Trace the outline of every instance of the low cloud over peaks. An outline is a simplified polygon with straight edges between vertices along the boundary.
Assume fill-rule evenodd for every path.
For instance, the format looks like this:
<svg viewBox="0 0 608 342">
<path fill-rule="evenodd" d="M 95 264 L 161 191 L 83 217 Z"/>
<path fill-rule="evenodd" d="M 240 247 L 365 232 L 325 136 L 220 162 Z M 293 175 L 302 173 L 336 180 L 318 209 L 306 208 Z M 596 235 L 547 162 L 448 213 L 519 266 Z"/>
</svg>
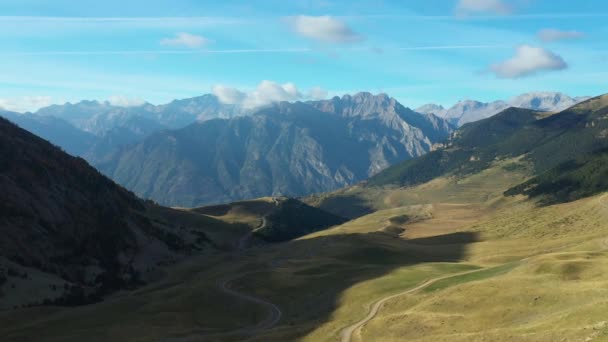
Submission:
<svg viewBox="0 0 608 342">
<path fill-rule="evenodd" d="M 165 38 L 160 41 L 160 44 L 164 46 L 180 47 L 193 48 L 200 48 L 205 46 L 211 42 L 210 40 L 202 36 L 188 33 L 184 32 L 180 32 L 171 38 Z"/>
<path fill-rule="evenodd" d="M 140 106 L 146 103 L 146 101 L 140 98 L 130 98 L 126 96 L 118 95 L 114 95 L 116 96 L 110 96 L 107 101 L 109 103 L 114 106 L 125 107 L 133 107 Z"/>
<path fill-rule="evenodd" d="M 215 85 L 212 89 L 212 93 L 217 96 L 220 102 L 227 104 L 240 104 L 246 99 L 247 95 L 243 92 L 239 91 L 238 89 L 229 87 L 222 85 Z"/>
<path fill-rule="evenodd" d="M 217 96 L 221 103 L 240 105 L 246 108 L 255 108 L 275 102 L 304 100 L 309 99 L 321 99 L 327 96 L 327 91 L 319 87 L 315 87 L 305 94 L 300 91 L 294 83 L 288 83 L 280 84 L 273 81 L 263 80 L 254 90 L 247 92 L 241 91 L 235 88 L 219 85 L 214 86 L 212 90 L 213 94 Z"/>
<path fill-rule="evenodd" d="M 553 71 L 566 69 L 568 65 L 561 56 L 544 48 L 527 45 L 522 45 L 517 48 L 514 56 L 503 62 L 492 65 L 489 69 L 498 77 L 503 78 L 518 78 L 533 75 L 545 71 Z"/>
<path fill-rule="evenodd" d="M 301 15 L 299 16 L 287 17 L 283 19 L 291 28 L 295 33 L 301 36 L 318 42 L 327 43 L 352 43 L 362 41 L 364 37 L 354 31 L 345 23 L 331 16 L 307 16 Z"/>
</svg>

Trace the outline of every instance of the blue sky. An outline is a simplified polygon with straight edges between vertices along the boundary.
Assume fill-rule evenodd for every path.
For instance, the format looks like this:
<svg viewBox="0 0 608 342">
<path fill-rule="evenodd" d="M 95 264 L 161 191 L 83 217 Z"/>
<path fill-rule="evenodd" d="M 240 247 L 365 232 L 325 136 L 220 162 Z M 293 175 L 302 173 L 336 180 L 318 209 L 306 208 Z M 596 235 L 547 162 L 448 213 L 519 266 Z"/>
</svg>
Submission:
<svg viewBox="0 0 608 342">
<path fill-rule="evenodd" d="M 253 104 L 276 99 L 308 99 L 360 91 L 385 92 L 412 108 L 430 102 L 449 105 L 461 99 L 496 100 L 531 91 L 562 91 L 572 96 L 608 93 L 608 2 L 598 0 L 580 1 L 552 0 L 438 0 L 416 1 L 394 0 L 343 1 L 331 0 L 193 1 L 131 1 L 1 0 L 0 6 L 0 106 L 12 110 L 32 110 L 47 104 L 84 99 L 112 100 L 118 103 L 138 103 L 142 100 L 157 103 L 215 92 L 228 102 L 242 101 Z"/>
</svg>

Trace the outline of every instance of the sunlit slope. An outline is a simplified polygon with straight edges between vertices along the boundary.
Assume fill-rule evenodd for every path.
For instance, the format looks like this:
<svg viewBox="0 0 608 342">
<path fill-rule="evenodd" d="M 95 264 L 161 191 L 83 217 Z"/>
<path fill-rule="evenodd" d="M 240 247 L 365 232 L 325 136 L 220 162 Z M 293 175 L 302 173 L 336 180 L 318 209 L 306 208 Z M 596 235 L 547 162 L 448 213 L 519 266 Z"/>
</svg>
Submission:
<svg viewBox="0 0 608 342">
<path fill-rule="evenodd" d="M 605 340 L 608 336 L 608 324 L 605 313 L 608 302 L 608 281 L 605 276 L 608 266 L 608 205 L 606 196 L 598 196 L 571 203 L 535 209 L 524 206 L 503 212 L 488 220 L 474 225 L 470 229 L 481 233 L 481 242 L 471 245 L 468 261 L 476 264 L 503 263 L 488 270 L 439 282 L 415 293 L 396 298 L 385 306 L 378 316 L 361 330 L 361 340 L 379 339 L 388 341 L 409 340 L 456 341 L 486 340 L 497 341 L 584 341 Z"/>
<path fill-rule="evenodd" d="M 525 181 L 533 174 L 532 165 L 520 157 L 493 162 L 485 170 L 469 175 L 439 177 L 415 187 L 402 187 L 395 185 L 387 185 L 378 187 L 359 185 L 328 193 L 311 196 L 305 199 L 307 203 L 333 213 L 346 217 L 358 217 L 377 210 L 417 204 L 448 203 L 459 203 L 474 204 L 486 206 L 493 205 L 495 201 L 502 201 L 504 191 Z"/>
</svg>

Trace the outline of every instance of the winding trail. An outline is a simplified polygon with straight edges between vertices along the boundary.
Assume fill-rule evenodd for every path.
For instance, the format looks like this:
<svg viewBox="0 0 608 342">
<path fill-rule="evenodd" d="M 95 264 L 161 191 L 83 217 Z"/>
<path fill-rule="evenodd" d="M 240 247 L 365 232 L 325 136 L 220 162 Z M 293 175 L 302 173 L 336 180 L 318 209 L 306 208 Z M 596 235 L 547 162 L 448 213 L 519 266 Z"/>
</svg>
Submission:
<svg viewBox="0 0 608 342">
<path fill-rule="evenodd" d="M 204 331 L 193 331 L 187 336 L 175 338 L 165 339 L 162 342 L 180 342 L 201 341 L 201 339 L 214 339 L 224 337 L 239 336 L 252 335 L 261 331 L 269 329 L 275 326 L 280 320 L 283 314 L 277 305 L 263 299 L 239 292 L 230 288 L 230 283 L 233 281 L 245 276 L 256 273 L 258 271 L 253 271 L 247 273 L 241 274 L 228 279 L 224 279 L 218 282 L 218 287 L 220 291 L 228 295 L 239 298 L 239 299 L 257 304 L 268 308 L 269 313 L 267 318 L 253 326 L 223 332 L 211 333 Z"/>
<path fill-rule="evenodd" d="M 261 272 L 262 271 L 251 271 L 218 281 L 218 288 L 223 293 L 237 298 L 246 301 L 266 307 L 269 312 L 268 317 L 254 326 L 250 327 L 242 328 L 223 333 L 213 334 L 214 337 L 235 335 L 250 334 L 269 329 L 275 326 L 280 320 L 282 316 L 282 312 L 278 306 L 264 299 L 236 291 L 230 287 L 230 283 L 245 276 Z M 242 253 L 246 248 L 254 232 L 265 227 L 267 225 L 267 221 L 264 215 L 259 226 L 239 239 L 236 253 Z"/>
<path fill-rule="evenodd" d="M 218 283 L 219 289 L 226 294 L 236 297 L 243 300 L 267 307 L 269 311 L 268 317 L 254 326 L 240 329 L 225 333 L 220 335 L 250 334 L 274 327 L 280 320 L 282 316 L 282 312 L 278 306 L 270 302 L 263 299 L 239 292 L 230 288 L 230 282 L 256 272 L 250 272 L 228 279 L 223 280 Z"/>
<path fill-rule="evenodd" d="M 358 322 L 343 329 L 341 333 L 341 342 L 350 342 L 352 338 L 353 334 L 358 334 L 361 328 L 375 317 L 383 305 L 387 302 L 397 297 L 418 291 L 438 281 L 453 277 L 479 272 L 488 269 L 486 268 L 479 269 L 447 275 L 427 280 L 415 287 L 402 292 L 385 297 L 373 303 L 369 310 L 368 315 L 363 319 Z"/>
<path fill-rule="evenodd" d="M 427 280 L 415 287 L 402 292 L 385 297 L 378 300 L 372 304 L 366 317 L 359 321 L 343 329 L 341 333 L 341 342 L 351 342 L 353 335 L 360 334 L 360 329 L 377 315 L 379 311 L 385 303 L 397 297 L 415 292 L 424 288 L 438 281 L 453 277 L 487 270 L 487 268 L 478 269 L 444 276 Z M 608 193 L 598 198 L 598 205 L 604 209 L 608 210 L 608 204 L 604 199 L 608 198 Z M 608 250 L 608 237 L 601 241 L 602 250 Z M 533 256 L 520 260 L 524 261 L 533 257 Z"/>
</svg>

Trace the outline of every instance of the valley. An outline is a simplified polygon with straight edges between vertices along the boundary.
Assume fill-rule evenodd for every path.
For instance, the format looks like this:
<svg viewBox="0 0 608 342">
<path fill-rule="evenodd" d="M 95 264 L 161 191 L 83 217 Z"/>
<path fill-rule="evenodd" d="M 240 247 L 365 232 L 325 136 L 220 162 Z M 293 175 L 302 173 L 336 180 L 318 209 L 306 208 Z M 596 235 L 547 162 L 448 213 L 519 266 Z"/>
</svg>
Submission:
<svg viewBox="0 0 608 342">
<path fill-rule="evenodd" d="M 83 338 L 98 339 L 181 341 L 217 340 L 257 340 L 350 341 L 431 338 L 435 340 L 506 339 L 510 336 L 522 340 L 552 340 L 557 336 L 602 335 L 601 269 L 608 266 L 606 250 L 606 227 L 602 224 L 608 215 L 606 199 L 603 195 L 568 203 L 540 208 L 523 198 L 501 198 L 492 180 L 503 180 L 505 188 L 528 177 L 525 173 L 509 171 L 499 165 L 493 169 L 461 179 L 441 179 L 412 188 L 390 190 L 384 201 L 375 200 L 384 208 L 343 224 L 277 245 L 256 247 L 207 260 L 194 259 L 169 269 L 166 279 L 129 294 L 119 294 L 93 306 L 68 309 L 36 308 L 1 316 L 10 323 L 1 332 L 13 340 L 27 340 L 33 330 L 56 338 L 49 341 L 76 341 Z M 578 325 L 568 324 L 561 329 L 545 328 L 573 315 L 580 317 Z M 74 324 L 82 328 L 67 335 L 54 329 L 65 324 Z M 442 193 L 451 194 L 448 202 L 426 201 Z M 505 284 L 524 284 L 526 291 Z M 473 317 L 480 322 L 474 325 L 466 323 Z M 585 305 L 571 305 L 573 300 Z M 424 199 L 417 203 L 412 198 Z"/>
<path fill-rule="evenodd" d="M 192 208 L 166 208 L 146 202 L 145 216 L 168 233 L 145 229 L 173 249 L 173 261 L 159 264 L 147 282 L 136 288 L 122 287 L 85 306 L 28 306 L 0 312 L 0 334 L 8 341 L 28 341 L 44 336 L 46 341 L 242 341 L 367 341 L 430 340 L 439 341 L 502 340 L 545 341 L 608 337 L 608 327 L 604 315 L 608 283 L 603 276 L 608 266 L 608 197 L 603 180 L 605 95 L 551 116 L 532 111 L 509 109 L 489 119 L 463 126 L 444 147 L 418 158 L 393 165 L 367 181 L 335 191 L 300 198 L 270 197 Z M 184 227 L 201 238 L 195 242 L 205 250 L 175 259 L 190 235 L 171 235 L 171 226 Z M 580 136 L 576 149 L 581 158 L 572 166 L 561 165 L 570 156 L 563 143 L 574 136 Z M 538 151 L 563 151 L 562 158 L 545 159 Z M 566 193 L 554 198 L 556 185 L 567 179 Z M 522 130 L 535 131 L 526 142 L 519 139 Z M 437 173 L 420 176 L 415 170 L 435 168 Z M 16 131 L 27 142 L 27 133 Z M 35 145 L 52 149 L 41 141 Z M 10 284 L 17 282 L 14 276 L 7 279 Z M 5 280 L 2 291 L 10 290 Z M 54 151 L 58 158 L 69 158 Z M 575 120 L 577 125 L 563 126 Z"/>
<path fill-rule="evenodd" d="M 73 1 L 0 0 L 0 342 L 608 342 L 608 51 L 607 1 L 491 0 L 402 1 L 394 0 Z"/>
</svg>

